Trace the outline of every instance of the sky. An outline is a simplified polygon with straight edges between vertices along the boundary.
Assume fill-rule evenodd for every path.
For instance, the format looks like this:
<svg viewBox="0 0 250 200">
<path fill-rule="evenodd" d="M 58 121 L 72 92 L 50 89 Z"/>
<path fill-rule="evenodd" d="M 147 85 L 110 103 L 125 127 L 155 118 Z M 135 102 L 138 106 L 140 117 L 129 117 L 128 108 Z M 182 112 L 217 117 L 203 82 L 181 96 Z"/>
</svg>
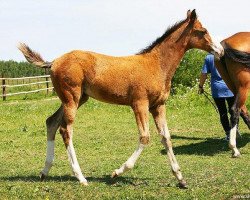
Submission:
<svg viewBox="0 0 250 200">
<path fill-rule="evenodd" d="M 45 60 L 50 61 L 69 51 L 77 49 L 92 51 L 105 54 L 117 56 L 122 56 L 134 54 L 147 46 L 157 38 L 162 35 L 167 28 L 177 22 L 186 18 L 187 9 L 196 9 L 200 21 L 210 34 L 216 41 L 220 41 L 238 32 L 245 31 L 250 31 L 250 0 L 140 0 L 34 0 L 0 0 L 0 60 L 10 60 L 23 61 L 24 58 L 17 48 L 18 42 L 24 42 L 34 50 L 40 53 Z"/>
</svg>

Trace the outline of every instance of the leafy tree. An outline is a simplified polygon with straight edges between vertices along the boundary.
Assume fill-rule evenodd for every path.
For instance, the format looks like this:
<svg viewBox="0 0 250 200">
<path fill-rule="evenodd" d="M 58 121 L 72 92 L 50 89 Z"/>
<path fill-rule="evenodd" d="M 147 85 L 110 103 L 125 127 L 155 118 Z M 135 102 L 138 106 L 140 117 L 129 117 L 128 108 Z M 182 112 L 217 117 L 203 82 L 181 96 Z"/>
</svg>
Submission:
<svg viewBox="0 0 250 200">
<path fill-rule="evenodd" d="M 207 54 L 206 52 L 196 49 L 192 49 L 187 52 L 184 56 L 178 68 L 177 69 L 172 81 L 171 94 L 175 94 L 177 90 L 183 90 L 183 92 L 186 92 L 186 89 L 194 87 L 197 83 L 200 75 L 201 69 L 203 65 L 205 57 Z"/>
</svg>

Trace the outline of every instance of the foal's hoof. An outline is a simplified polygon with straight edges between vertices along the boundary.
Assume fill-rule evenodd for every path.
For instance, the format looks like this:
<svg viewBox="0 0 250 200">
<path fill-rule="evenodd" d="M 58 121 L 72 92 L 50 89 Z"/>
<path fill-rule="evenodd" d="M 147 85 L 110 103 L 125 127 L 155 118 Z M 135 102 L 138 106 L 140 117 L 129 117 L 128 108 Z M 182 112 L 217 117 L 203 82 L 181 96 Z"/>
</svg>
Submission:
<svg viewBox="0 0 250 200">
<path fill-rule="evenodd" d="M 181 189 L 188 189 L 187 184 L 185 180 L 183 180 L 178 183 L 178 187 Z"/>
<path fill-rule="evenodd" d="M 46 178 L 46 175 L 41 172 L 40 175 L 40 180 L 41 182 L 45 180 L 44 179 Z"/>
<path fill-rule="evenodd" d="M 118 177 L 118 173 L 117 175 L 116 171 L 114 171 L 111 176 L 111 178 L 115 178 Z"/>
<path fill-rule="evenodd" d="M 88 182 L 80 182 L 80 184 L 84 186 L 88 186 Z"/>
<path fill-rule="evenodd" d="M 234 152 L 236 153 L 232 153 L 232 158 L 240 158 L 241 156 L 240 152 Z"/>
</svg>

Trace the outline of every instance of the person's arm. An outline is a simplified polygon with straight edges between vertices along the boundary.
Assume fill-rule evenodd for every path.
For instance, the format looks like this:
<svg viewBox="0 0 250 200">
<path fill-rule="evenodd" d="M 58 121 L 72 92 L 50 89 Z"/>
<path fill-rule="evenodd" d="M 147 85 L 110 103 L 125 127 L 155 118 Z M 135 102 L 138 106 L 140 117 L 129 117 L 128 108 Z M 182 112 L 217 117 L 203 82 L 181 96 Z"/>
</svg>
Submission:
<svg viewBox="0 0 250 200">
<path fill-rule="evenodd" d="M 202 94 L 204 91 L 203 87 L 205 82 L 207 78 L 207 74 L 205 73 L 201 73 L 199 82 L 199 86 L 197 87 L 199 87 L 198 92 L 200 94 Z"/>
</svg>

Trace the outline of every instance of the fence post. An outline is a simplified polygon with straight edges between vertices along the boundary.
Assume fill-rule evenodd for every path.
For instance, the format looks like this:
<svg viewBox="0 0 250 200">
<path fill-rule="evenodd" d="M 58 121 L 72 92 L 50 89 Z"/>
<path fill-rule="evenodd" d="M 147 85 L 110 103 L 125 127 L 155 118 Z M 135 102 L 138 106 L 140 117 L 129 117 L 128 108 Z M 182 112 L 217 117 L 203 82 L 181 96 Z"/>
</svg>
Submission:
<svg viewBox="0 0 250 200">
<path fill-rule="evenodd" d="M 46 79 L 46 85 L 47 91 L 46 89 L 47 92 L 47 96 L 49 93 L 49 88 L 48 90 L 49 86 L 49 81 L 48 83 L 49 78 L 48 77 L 44 78 Z M 45 68 L 45 74 L 48 75 L 49 73 L 48 72 L 48 68 Z"/>
<path fill-rule="evenodd" d="M 5 87 L 6 83 L 6 82 L 4 78 L 4 74 L 2 72 L 2 91 L 3 101 L 7 100 L 6 99 L 6 85 Z"/>
</svg>

